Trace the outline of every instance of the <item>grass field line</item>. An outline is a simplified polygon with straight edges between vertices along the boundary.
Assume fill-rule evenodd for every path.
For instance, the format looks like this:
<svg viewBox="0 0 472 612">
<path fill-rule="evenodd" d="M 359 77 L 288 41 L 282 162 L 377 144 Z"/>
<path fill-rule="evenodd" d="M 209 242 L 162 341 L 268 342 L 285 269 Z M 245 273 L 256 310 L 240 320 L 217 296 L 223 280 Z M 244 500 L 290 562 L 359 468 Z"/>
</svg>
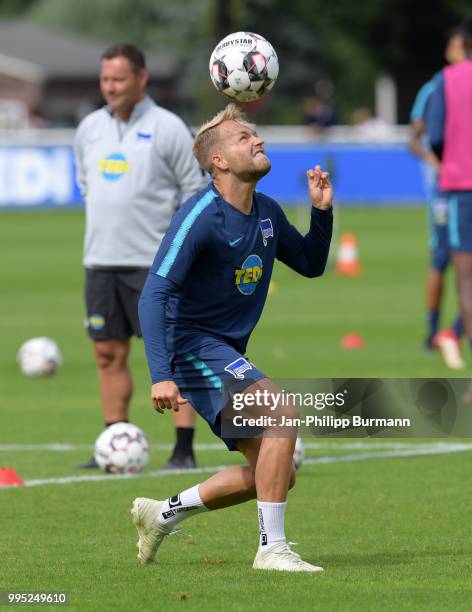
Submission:
<svg viewBox="0 0 472 612">
<path fill-rule="evenodd" d="M 426 444 L 416 446 L 409 449 L 387 450 L 378 452 L 358 453 L 354 454 L 329 456 L 305 459 L 303 463 L 309 465 L 359 461 L 376 459 L 409 457 L 416 456 L 427 456 L 439 454 L 445 454 L 472 451 L 472 444 L 468 443 L 440 443 L 428 445 Z"/>
<path fill-rule="evenodd" d="M 471 451 L 472 445 L 457 443 L 446 444 L 425 444 L 406 449 L 389 450 L 371 453 L 360 453 L 344 455 L 328 456 L 305 459 L 304 465 L 331 464 L 343 462 L 353 462 L 377 459 L 398 458 L 444 454 Z M 190 470 L 158 470 L 131 475 L 127 474 L 110 474 L 90 475 L 26 480 L 23 486 L 30 487 L 43 486 L 53 484 L 68 484 L 84 482 L 97 482 L 121 479 L 152 478 L 170 476 L 178 474 L 195 474 L 214 473 L 231 466 L 225 465 L 197 468 Z"/>
<path fill-rule="evenodd" d="M 418 444 L 418 442 L 365 442 L 361 441 L 353 442 L 352 441 L 346 442 L 340 438 L 334 441 L 316 442 L 311 442 L 303 441 L 305 449 L 312 450 L 341 448 L 346 449 L 405 449 L 414 448 L 427 445 L 429 446 L 436 445 L 440 446 L 452 444 L 450 442 L 424 443 Z M 64 452 L 87 451 L 93 450 L 93 445 L 89 444 L 47 443 L 28 444 L 18 443 L 0 443 L 0 452 Z M 222 443 L 198 443 L 193 446 L 196 451 L 221 451 L 227 449 Z M 171 451 L 174 445 L 169 443 L 150 444 L 150 449 L 166 451 Z"/>
</svg>

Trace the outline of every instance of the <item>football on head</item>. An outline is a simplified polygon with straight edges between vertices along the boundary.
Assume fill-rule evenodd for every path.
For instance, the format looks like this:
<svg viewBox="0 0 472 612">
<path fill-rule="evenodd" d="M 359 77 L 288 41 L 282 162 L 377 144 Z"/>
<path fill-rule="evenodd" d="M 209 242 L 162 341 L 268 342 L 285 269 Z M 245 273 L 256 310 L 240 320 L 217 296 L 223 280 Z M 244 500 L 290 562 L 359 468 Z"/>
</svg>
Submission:
<svg viewBox="0 0 472 612">
<path fill-rule="evenodd" d="M 227 97 L 242 102 L 248 102 L 258 100 L 273 88 L 278 75 L 279 67 L 277 55 L 272 46 L 266 39 L 259 35 L 248 32 L 238 32 L 229 35 L 219 42 L 212 53 L 209 66 L 211 80 L 218 91 Z"/>
</svg>

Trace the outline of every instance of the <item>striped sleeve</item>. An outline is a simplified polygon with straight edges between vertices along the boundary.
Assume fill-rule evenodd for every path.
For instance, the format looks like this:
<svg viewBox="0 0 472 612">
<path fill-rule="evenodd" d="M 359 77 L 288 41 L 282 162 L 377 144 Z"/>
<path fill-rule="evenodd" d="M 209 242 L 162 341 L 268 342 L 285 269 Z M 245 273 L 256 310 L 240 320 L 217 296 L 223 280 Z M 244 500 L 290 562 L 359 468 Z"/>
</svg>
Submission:
<svg viewBox="0 0 472 612">
<path fill-rule="evenodd" d="M 410 116 L 411 121 L 424 121 L 425 117 L 426 109 L 429 97 L 434 89 L 434 84 L 432 80 L 424 84 L 420 89 L 417 94 L 411 111 Z"/>
<path fill-rule="evenodd" d="M 205 212 L 217 196 L 211 189 L 205 193 L 190 207 L 185 206 L 175 215 L 158 251 L 150 272 L 167 279 L 179 285 L 182 283 L 193 262 L 204 244 L 207 236 L 210 224 L 206 222 Z"/>
</svg>

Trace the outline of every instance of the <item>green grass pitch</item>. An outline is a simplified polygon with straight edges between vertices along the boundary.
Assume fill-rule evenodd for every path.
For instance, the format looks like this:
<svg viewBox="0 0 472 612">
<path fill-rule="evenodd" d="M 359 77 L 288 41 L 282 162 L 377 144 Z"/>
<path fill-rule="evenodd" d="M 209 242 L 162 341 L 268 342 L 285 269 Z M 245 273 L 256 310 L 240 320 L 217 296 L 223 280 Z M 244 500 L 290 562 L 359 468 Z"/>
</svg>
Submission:
<svg viewBox="0 0 472 612">
<path fill-rule="evenodd" d="M 433 448 L 435 441 L 362 440 L 366 447 L 349 440 L 308 440 L 307 459 L 288 501 L 287 534 L 303 557 L 326 568 L 324 575 L 292 575 L 254 572 L 251 567 L 258 539 L 255 503 L 201 515 L 183 523 L 184 533 L 163 543 L 158 564 L 141 568 L 135 558 L 135 531 L 128 514 L 134 496 L 166 497 L 205 478 L 204 474 L 151 476 L 164 465 L 173 434 L 170 415 L 159 416 L 150 409 L 148 376 L 142 344 L 134 342 L 132 360 L 135 388 L 131 420 L 144 429 L 153 447 L 150 464 L 141 478 L 55 484 L 0 490 L 0 591 L 68 591 L 71 610 L 207 610 L 252 611 L 275 610 L 366 611 L 397 610 L 469 610 L 472 597 L 470 539 L 470 454 L 463 452 L 414 456 L 420 444 Z M 92 444 L 102 427 L 92 348 L 83 328 L 81 249 L 84 219 L 81 212 L 3 212 L 0 216 L 1 299 L 0 376 L 0 465 L 14 467 L 26 481 L 78 476 L 73 465 L 90 457 Z M 274 272 L 274 285 L 260 323 L 251 340 L 247 355 L 273 378 L 380 377 L 450 377 L 438 354 L 423 354 L 421 345 L 425 330 L 423 299 L 427 262 L 425 210 L 400 208 L 342 209 L 336 230 L 356 233 L 364 274 L 358 279 L 339 277 L 329 270 L 322 279 L 306 280 L 279 265 Z M 54 377 L 34 380 L 21 376 L 14 358 L 21 342 L 42 334 L 56 339 L 66 359 L 63 367 Z M 206 468 L 241 461 L 237 454 L 222 450 L 204 422 L 199 422 L 197 436 L 199 465 Z M 367 346 L 361 351 L 342 351 L 338 341 L 351 330 L 363 335 Z M 456 299 L 450 276 L 444 318 L 446 323 L 455 315 Z M 62 453 L 43 445 L 70 444 Z M 392 456 L 400 447 L 412 456 Z"/>
</svg>

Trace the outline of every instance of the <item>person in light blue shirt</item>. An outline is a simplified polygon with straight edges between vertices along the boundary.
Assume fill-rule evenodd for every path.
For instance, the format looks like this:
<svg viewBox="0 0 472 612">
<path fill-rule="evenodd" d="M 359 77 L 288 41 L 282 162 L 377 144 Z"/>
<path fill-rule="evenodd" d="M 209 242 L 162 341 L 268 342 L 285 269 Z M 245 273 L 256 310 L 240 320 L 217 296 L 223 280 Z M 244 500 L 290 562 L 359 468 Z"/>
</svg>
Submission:
<svg viewBox="0 0 472 612">
<path fill-rule="evenodd" d="M 410 139 L 410 150 L 423 161 L 422 168 L 424 176 L 427 195 L 428 206 L 430 265 L 427 276 L 426 290 L 427 334 L 423 345 L 426 350 L 440 349 L 447 366 L 453 369 L 461 369 L 465 366 L 460 349 L 460 340 L 463 330 L 461 316 L 457 316 L 454 322 L 449 328 L 439 331 L 442 299 L 444 290 L 445 273 L 450 262 L 450 250 L 448 226 L 448 194 L 440 190 L 438 184 L 438 175 L 440 168 L 440 161 L 432 150 L 428 142 L 427 133 L 431 97 L 437 85 L 439 72 L 421 87 L 416 96 L 410 115 L 411 134 Z M 465 58 L 462 29 L 456 28 L 447 33 L 445 56 L 446 61 L 450 64 L 456 64 Z"/>
</svg>

